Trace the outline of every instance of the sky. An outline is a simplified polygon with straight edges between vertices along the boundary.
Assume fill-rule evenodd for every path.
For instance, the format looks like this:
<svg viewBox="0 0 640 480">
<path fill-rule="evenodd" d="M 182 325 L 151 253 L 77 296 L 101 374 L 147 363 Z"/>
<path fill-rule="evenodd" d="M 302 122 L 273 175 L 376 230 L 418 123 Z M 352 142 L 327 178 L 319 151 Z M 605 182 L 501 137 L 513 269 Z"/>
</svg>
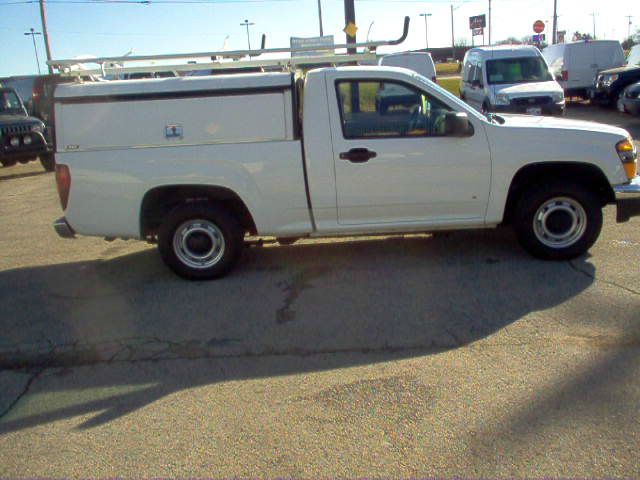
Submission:
<svg viewBox="0 0 640 480">
<path fill-rule="evenodd" d="M 246 19 L 256 24 L 250 27 L 250 41 L 254 48 L 258 46 L 263 32 L 267 37 L 267 47 L 287 47 L 291 36 L 308 37 L 319 35 L 318 0 L 150 0 L 150 4 L 128 4 L 129 0 L 54 0 L 46 0 L 46 12 L 53 59 L 71 58 L 82 55 L 107 56 L 123 55 L 131 50 L 137 55 L 228 50 L 247 48 L 246 29 L 240 24 Z M 381 50 L 381 52 L 424 48 L 426 44 L 424 19 L 419 13 L 429 13 L 427 28 L 429 47 L 451 46 L 451 5 L 454 5 L 454 28 L 456 41 L 465 39 L 470 44 L 469 16 L 487 13 L 489 0 L 355 0 L 357 39 L 383 40 L 400 37 L 404 15 L 411 18 L 410 32 L 407 41 L 400 46 Z M 559 30 L 593 32 L 594 12 L 597 38 L 620 39 L 626 38 L 631 15 L 631 32 L 640 29 L 640 0 L 558 0 Z M 23 34 L 31 28 L 41 32 L 39 5 L 32 0 L 0 0 L 0 76 L 36 74 L 38 70 L 31 37 Z M 533 33 L 532 26 L 536 20 L 548 21 L 548 29 L 552 28 L 553 0 L 492 0 L 492 37 L 494 41 L 513 36 L 519 38 Z M 344 43 L 344 0 L 321 0 L 324 34 L 333 34 L 337 43 Z M 41 36 L 36 36 L 36 43 L 42 71 L 46 70 L 44 45 Z"/>
</svg>

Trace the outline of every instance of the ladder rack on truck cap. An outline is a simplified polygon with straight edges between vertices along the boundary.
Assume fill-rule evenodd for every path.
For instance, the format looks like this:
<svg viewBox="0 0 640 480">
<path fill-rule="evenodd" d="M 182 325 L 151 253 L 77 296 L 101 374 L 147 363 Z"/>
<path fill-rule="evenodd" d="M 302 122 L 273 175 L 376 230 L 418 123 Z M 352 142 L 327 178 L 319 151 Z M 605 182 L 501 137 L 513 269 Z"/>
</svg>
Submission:
<svg viewBox="0 0 640 480">
<path fill-rule="evenodd" d="M 242 50 L 215 52 L 181 53 L 154 55 L 130 56 L 51 60 L 46 63 L 57 69 L 62 76 L 81 77 L 95 75 L 115 75 L 127 73 L 140 73 L 166 71 L 184 72 L 202 70 L 238 70 L 267 67 L 272 69 L 293 70 L 301 67 L 319 65 L 333 65 L 376 60 L 375 50 L 381 46 L 391 46 L 401 44 L 407 38 L 410 19 L 405 17 L 402 35 L 398 39 L 361 43 L 332 45 L 331 50 L 361 48 L 364 52 L 353 54 L 337 54 L 271 59 L 250 59 L 261 55 L 277 53 L 290 54 L 316 52 L 320 50 L 326 50 L 326 46 L 306 46 L 294 48 L 263 48 L 252 50 Z M 201 59 L 206 57 L 214 59 L 219 57 L 226 61 L 215 61 L 203 63 L 154 64 L 141 66 L 125 66 L 125 64 L 140 62 L 161 62 L 175 60 Z M 85 64 L 98 64 L 100 68 L 94 69 L 78 68 Z M 250 60 L 236 60 L 247 56 Z"/>
</svg>

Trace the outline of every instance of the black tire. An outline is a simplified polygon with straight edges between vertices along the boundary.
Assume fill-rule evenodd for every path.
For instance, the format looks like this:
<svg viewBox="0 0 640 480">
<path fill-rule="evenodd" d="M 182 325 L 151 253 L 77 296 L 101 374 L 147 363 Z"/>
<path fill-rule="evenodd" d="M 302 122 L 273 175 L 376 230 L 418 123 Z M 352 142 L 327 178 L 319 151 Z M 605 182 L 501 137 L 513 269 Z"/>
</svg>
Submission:
<svg viewBox="0 0 640 480">
<path fill-rule="evenodd" d="M 0 161 L 3 167 L 10 167 L 16 165 L 17 161 L 18 160 L 12 159 L 4 159 Z"/>
<path fill-rule="evenodd" d="M 165 264 L 181 277 L 193 280 L 202 280 L 220 278 L 229 272 L 236 264 L 241 254 L 244 244 L 244 233 L 239 223 L 226 209 L 209 202 L 196 202 L 179 205 L 169 213 L 160 227 L 158 235 L 158 246 L 160 254 Z M 198 266 L 188 263 L 198 249 L 205 251 L 208 247 L 214 257 Z M 195 230 L 181 240 L 177 236 L 179 231 L 185 232 L 189 229 Z"/>
<path fill-rule="evenodd" d="M 548 260 L 565 260 L 577 257 L 585 253 L 596 242 L 602 227 L 602 206 L 597 196 L 589 190 L 579 185 L 556 182 L 531 187 L 524 192 L 517 203 L 514 226 L 518 238 L 524 249 L 537 258 Z M 557 240 L 562 234 L 567 236 L 564 242 Z"/>
<path fill-rule="evenodd" d="M 43 167 L 47 172 L 51 172 L 55 171 L 55 158 L 53 154 L 47 154 L 39 157 L 40 159 L 41 164 Z"/>
</svg>

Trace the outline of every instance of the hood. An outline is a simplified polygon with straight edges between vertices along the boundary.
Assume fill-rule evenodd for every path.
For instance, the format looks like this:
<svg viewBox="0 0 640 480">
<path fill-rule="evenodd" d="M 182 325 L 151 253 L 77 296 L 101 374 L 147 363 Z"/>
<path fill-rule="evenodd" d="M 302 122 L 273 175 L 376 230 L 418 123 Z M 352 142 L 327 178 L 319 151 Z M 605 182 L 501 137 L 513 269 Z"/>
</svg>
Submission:
<svg viewBox="0 0 640 480">
<path fill-rule="evenodd" d="M 19 114 L 0 114 L 0 126 L 13 125 L 20 123 L 21 124 L 42 124 L 43 122 L 35 117 L 31 117 Z"/>
<path fill-rule="evenodd" d="M 621 140 L 630 136 L 628 132 L 621 128 L 594 122 L 565 119 L 566 118 L 518 115 L 501 114 L 497 116 L 504 118 L 505 122 L 502 126 L 511 127 L 521 127 L 560 130 L 587 131 L 589 132 L 609 134 L 619 136 Z"/>
<path fill-rule="evenodd" d="M 555 81 L 551 80 L 552 81 L 504 85 L 495 85 L 495 94 L 507 94 L 511 97 L 533 96 L 537 95 L 541 96 L 545 94 L 558 93 L 562 93 L 563 91 L 561 86 Z"/>
<path fill-rule="evenodd" d="M 635 71 L 640 72 L 640 66 L 634 65 L 630 66 L 626 66 L 609 69 L 598 72 L 601 74 L 616 74 Z"/>
</svg>

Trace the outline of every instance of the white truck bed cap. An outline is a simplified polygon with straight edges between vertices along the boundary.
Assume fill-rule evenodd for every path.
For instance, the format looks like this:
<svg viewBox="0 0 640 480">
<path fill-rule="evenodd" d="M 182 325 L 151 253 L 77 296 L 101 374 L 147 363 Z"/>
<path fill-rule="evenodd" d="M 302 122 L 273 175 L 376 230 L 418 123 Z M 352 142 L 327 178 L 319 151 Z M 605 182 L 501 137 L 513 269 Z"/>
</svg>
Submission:
<svg viewBox="0 0 640 480">
<path fill-rule="evenodd" d="M 60 84 L 55 91 L 55 98 L 60 99 L 78 97 L 82 97 L 122 95 L 128 95 L 141 93 L 145 94 L 213 90 L 260 89 L 286 87 L 290 86 L 292 82 L 292 73 L 269 73 L 231 74 L 197 77 L 182 77 L 155 79 L 125 80 L 102 82 L 91 82 L 71 84 Z"/>
</svg>

